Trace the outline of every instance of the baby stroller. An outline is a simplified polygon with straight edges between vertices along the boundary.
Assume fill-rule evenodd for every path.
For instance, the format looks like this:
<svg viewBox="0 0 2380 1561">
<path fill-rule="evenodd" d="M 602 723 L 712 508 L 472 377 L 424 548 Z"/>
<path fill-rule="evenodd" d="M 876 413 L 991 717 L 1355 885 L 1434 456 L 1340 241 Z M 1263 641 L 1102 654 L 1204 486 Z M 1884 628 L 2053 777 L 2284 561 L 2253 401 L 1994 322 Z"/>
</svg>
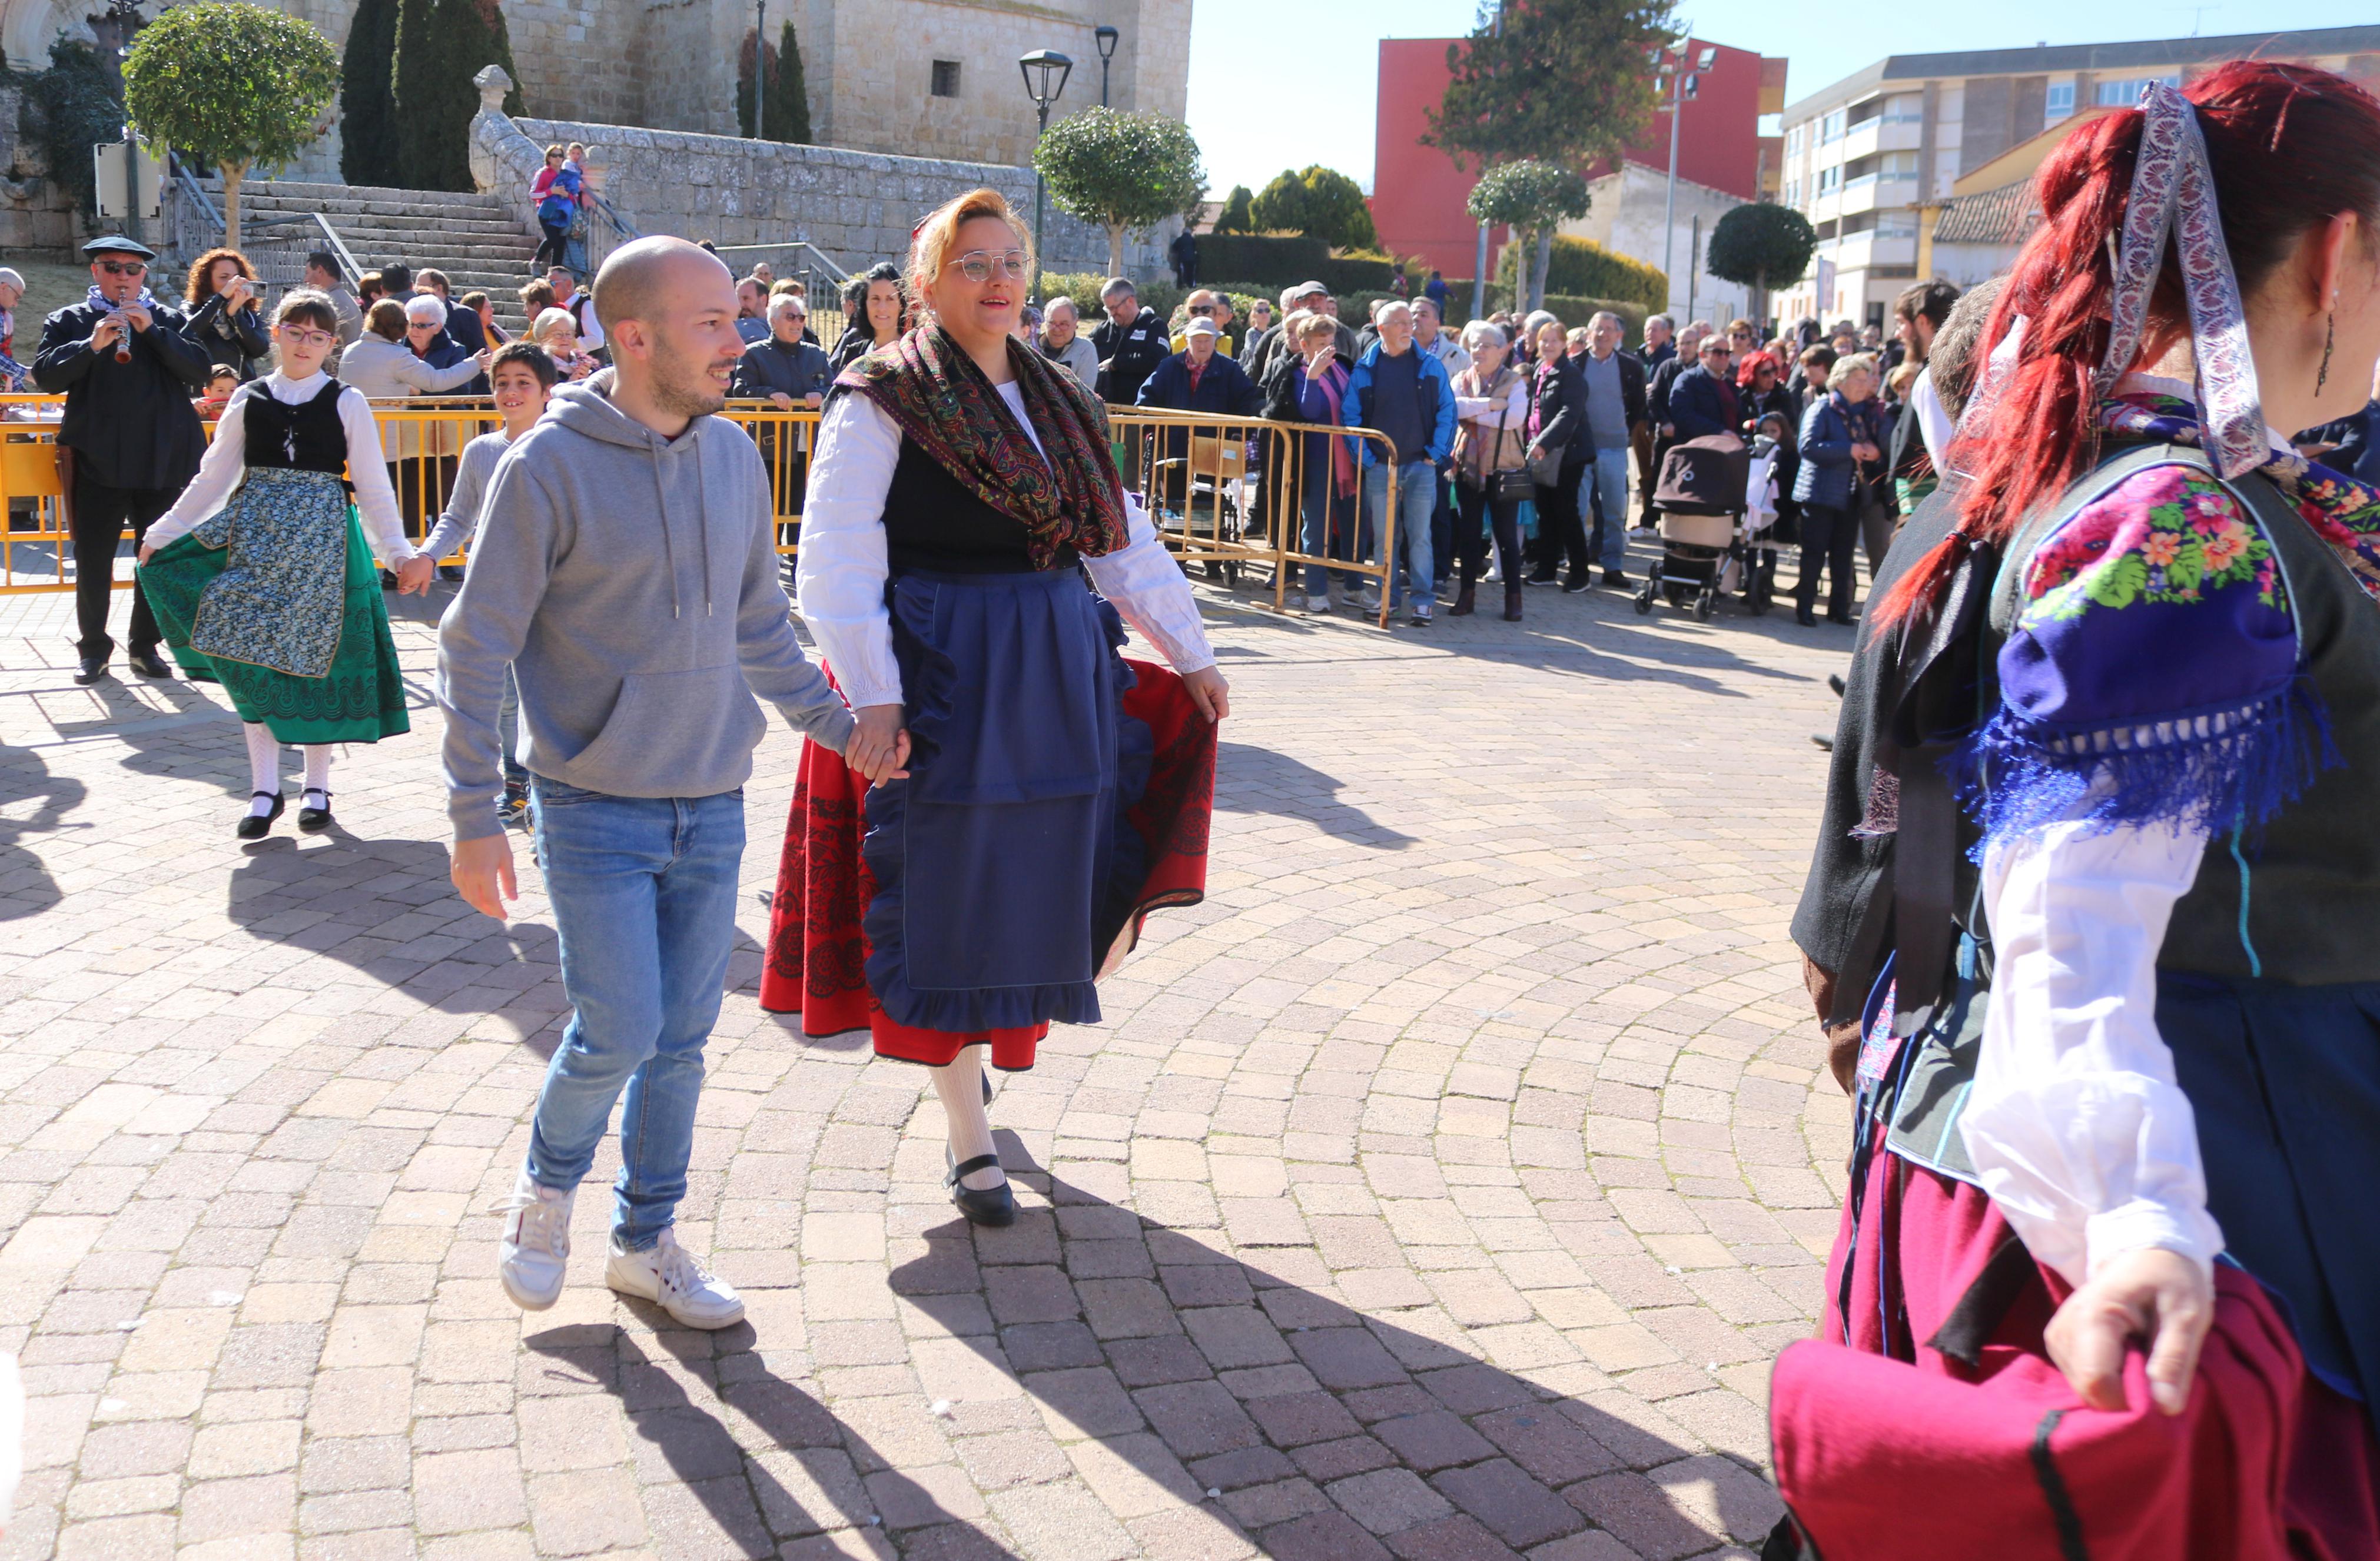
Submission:
<svg viewBox="0 0 2380 1561">
<path fill-rule="evenodd" d="M 1657 599 L 1665 598 L 1671 607 L 1691 607 L 1697 621 L 1712 618 L 1720 595 L 1746 565 L 1748 553 L 1742 524 L 1749 479 L 1750 453 L 1742 440 L 1724 432 L 1681 442 L 1668 451 L 1654 500 L 1661 514 L 1663 556 L 1633 599 L 1637 612 L 1648 615 Z M 1766 611 L 1767 600 L 1756 593 L 1746 603 L 1755 613 Z"/>
</svg>

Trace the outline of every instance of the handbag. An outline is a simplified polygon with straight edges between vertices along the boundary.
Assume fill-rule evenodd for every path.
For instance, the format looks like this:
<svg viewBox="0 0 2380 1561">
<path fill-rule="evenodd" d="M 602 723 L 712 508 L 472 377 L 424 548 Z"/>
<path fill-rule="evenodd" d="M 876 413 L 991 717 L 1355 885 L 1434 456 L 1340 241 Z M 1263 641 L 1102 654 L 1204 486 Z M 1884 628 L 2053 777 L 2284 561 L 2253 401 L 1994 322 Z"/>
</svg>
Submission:
<svg viewBox="0 0 2380 1561">
<path fill-rule="evenodd" d="M 1532 502 L 1537 482 L 1531 470 L 1525 467 L 1500 468 L 1490 471 L 1465 466 L 1460 473 L 1470 488 L 1483 490 L 1492 502 Z M 1499 410 L 1491 449 L 1500 456 L 1507 427 L 1509 398 L 1505 406 Z"/>
</svg>

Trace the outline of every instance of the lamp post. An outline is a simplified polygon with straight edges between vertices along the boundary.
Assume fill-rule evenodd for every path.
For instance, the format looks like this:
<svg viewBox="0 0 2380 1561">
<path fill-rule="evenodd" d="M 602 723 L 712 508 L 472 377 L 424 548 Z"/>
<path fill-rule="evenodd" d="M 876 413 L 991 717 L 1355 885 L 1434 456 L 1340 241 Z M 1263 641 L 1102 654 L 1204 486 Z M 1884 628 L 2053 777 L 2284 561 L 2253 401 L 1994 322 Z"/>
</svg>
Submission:
<svg viewBox="0 0 2380 1561">
<path fill-rule="evenodd" d="M 140 144 L 131 124 L 124 124 L 122 135 L 125 155 L 127 205 L 122 231 L 126 237 L 140 242 Z M 118 36 L 117 60 L 120 81 L 122 63 L 128 59 L 133 36 L 143 22 L 136 0 L 111 0 L 103 16 L 115 24 Z"/>
<path fill-rule="evenodd" d="M 1102 67 L 1101 107 L 1110 106 L 1110 65 L 1120 40 L 1120 30 L 1111 25 L 1103 25 L 1095 29 L 1094 34 Z"/>
<path fill-rule="evenodd" d="M 1051 105 L 1061 96 L 1074 63 L 1068 55 L 1044 48 L 1021 56 L 1018 63 L 1028 94 L 1038 110 L 1037 151 L 1040 135 L 1046 133 Z M 1038 296 L 1045 185 L 1037 163 L 1034 232 L 1035 257 L 1031 293 Z"/>
<path fill-rule="evenodd" d="M 1656 58 L 1660 73 L 1668 78 L 1669 100 L 1657 110 L 1670 115 L 1671 129 L 1665 209 L 1664 279 L 1671 275 L 1674 257 L 1674 215 L 1683 103 L 1698 96 L 1698 76 L 1684 71 L 1686 57 L 1685 40 L 1676 46 L 1674 64 L 1665 57 L 1670 51 L 1656 51 Z M 1716 48 L 1705 46 L 1696 58 L 1697 72 L 1711 70 L 1716 59 Z"/>
</svg>

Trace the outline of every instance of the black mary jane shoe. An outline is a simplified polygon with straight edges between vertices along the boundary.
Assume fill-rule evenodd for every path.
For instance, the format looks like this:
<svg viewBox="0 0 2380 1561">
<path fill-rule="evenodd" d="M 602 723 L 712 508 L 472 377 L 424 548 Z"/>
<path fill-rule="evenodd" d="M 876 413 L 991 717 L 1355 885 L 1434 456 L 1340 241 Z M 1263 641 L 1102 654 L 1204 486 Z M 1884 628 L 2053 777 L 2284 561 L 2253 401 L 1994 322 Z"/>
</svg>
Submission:
<svg viewBox="0 0 2380 1561">
<path fill-rule="evenodd" d="M 237 837 L 243 841 L 260 840 L 267 836 L 271 824 L 285 811 L 285 796 L 279 793 L 254 793 L 251 797 L 270 796 L 272 801 L 271 810 L 264 816 L 248 815 L 240 819 L 236 829 Z"/>
<path fill-rule="evenodd" d="M 1017 1212 L 1011 1186 L 1004 1180 L 997 1187 L 986 1190 L 969 1189 L 963 1184 L 963 1178 L 987 1168 L 999 1168 L 1000 1161 L 997 1153 L 980 1156 L 953 1165 L 945 1177 L 945 1184 L 951 1191 L 953 1203 L 970 1223 L 987 1227 L 1004 1227 L 1014 1224 Z"/>
<path fill-rule="evenodd" d="M 327 829 L 334 819 L 330 806 L 331 793 L 326 791 L 313 792 L 323 799 L 324 805 L 319 808 L 301 805 L 298 817 L 298 826 L 302 831 L 312 833 Z"/>
</svg>

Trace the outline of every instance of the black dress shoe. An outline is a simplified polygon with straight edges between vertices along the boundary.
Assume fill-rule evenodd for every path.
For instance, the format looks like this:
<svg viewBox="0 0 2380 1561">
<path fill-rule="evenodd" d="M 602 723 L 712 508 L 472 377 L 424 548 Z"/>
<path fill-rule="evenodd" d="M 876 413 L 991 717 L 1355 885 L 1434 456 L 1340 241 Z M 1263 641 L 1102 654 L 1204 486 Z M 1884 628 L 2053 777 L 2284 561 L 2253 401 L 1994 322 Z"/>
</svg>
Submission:
<svg viewBox="0 0 2380 1561">
<path fill-rule="evenodd" d="M 153 679 L 171 679 L 174 675 L 174 669 L 152 648 L 145 651 L 134 651 L 128 656 L 128 664 L 133 672 L 143 677 Z"/>
<path fill-rule="evenodd" d="M 298 826 L 303 832 L 318 832 L 329 827 L 332 821 L 332 812 L 329 804 L 332 795 L 326 790 L 308 793 L 320 795 L 325 805 L 319 808 L 309 805 L 301 805 L 298 817 Z"/>
<path fill-rule="evenodd" d="M 1582 594 L 1590 588 L 1591 581 L 1584 575 L 1568 578 L 1561 583 L 1562 594 Z"/>
<path fill-rule="evenodd" d="M 1807 609 L 1796 609 L 1796 623 L 1801 626 L 1806 627 L 1816 626 L 1817 620 L 1814 612 Z"/>
<path fill-rule="evenodd" d="M 1523 584 L 1530 586 L 1540 586 L 1557 584 L 1557 575 L 1549 572 L 1541 574 L 1534 573 L 1524 576 Z"/>
<path fill-rule="evenodd" d="M 1844 696 L 1846 693 L 1846 684 L 1841 675 L 1829 673 L 1827 682 L 1832 692 L 1839 697 Z"/>
<path fill-rule="evenodd" d="M 240 819 L 236 829 L 237 838 L 245 841 L 260 840 L 266 836 L 273 820 L 277 819 L 285 809 L 285 798 L 281 793 L 266 793 L 259 792 L 251 796 L 270 796 L 272 801 L 271 810 L 264 816 L 247 815 Z"/>
<path fill-rule="evenodd" d="M 1633 584 L 1623 571 L 1617 569 L 1607 569 L 1603 572 L 1602 584 L 1608 587 L 1627 588 Z"/>
<path fill-rule="evenodd" d="M 80 657 L 78 672 L 73 678 L 77 684 L 89 685 L 106 676 L 108 658 L 103 655 Z"/>
<path fill-rule="evenodd" d="M 995 1188 L 981 1191 L 965 1187 L 961 1179 L 984 1169 L 999 1168 L 1000 1162 L 997 1153 L 979 1156 L 952 1166 L 944 1181 L 951 1190 L 953 1203 L 971 1224 L 998 1228 L 1012 1225 L 1017 1216 L 1012 1189 L 1004 1180 Z"/>
<path fill-rule="evenodd" d="M 1829 623 L 1840 626 L 1856 626 L 1857 620 L 1852 615 L 1828 612 L 1827 620 Z"/>
</svg>

